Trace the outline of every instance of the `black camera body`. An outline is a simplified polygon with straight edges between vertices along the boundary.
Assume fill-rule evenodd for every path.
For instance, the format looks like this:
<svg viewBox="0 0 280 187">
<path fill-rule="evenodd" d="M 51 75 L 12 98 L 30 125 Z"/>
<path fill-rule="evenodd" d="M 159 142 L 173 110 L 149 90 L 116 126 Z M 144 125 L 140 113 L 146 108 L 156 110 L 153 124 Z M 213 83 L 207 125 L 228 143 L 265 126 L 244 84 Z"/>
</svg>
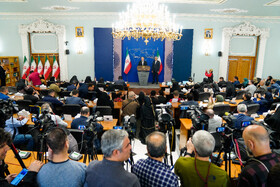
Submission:
<svg viewBox="0 0 280 187">
<path fill-rule="evenodd" d="M 159 123 L 159 127 L 158 127 L 161 132 L 166 132 L 167 130 L 171 130 L 172 126 L 174 126 L 174 120 L 171 114 L 171 109 L 170 111 L 171 105 L 165 104 L 159 104 L 161 105 L 156 105 L 156 111 L 157 119 Z"/>
<path fill-rule="evenodd" d="M 129 116 L 128 115 L 124 116 L 123 121 L 123 127 L 125 128 L 123 128 L 129 135 L 129 139 L 131 140 L 135 138 L 136 136 L 136 118 L 134 114 L 133 114 Z"/>
<path fill-rule="evenodd" d="M 0 99 L 0 127 L 3 128 L 5 127 L 5 121 L 10 118 L 11 118 L 13 114 L 18 112 L 18 109 L 17 104 L 12 103 L 14 102 L 14 101 L 10 99 L 6 100 L 4 100 Z"/>
</svg>

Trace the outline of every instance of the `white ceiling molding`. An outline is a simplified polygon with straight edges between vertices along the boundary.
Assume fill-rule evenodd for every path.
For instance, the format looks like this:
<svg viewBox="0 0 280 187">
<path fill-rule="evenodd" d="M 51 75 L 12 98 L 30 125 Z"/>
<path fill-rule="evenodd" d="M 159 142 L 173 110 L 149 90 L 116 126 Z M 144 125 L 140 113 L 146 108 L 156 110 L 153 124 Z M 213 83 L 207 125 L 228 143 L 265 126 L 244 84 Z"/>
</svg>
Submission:
<svg viewBox="0 0 280 187">
<path fill-rule="evenodd" d="M 226 8 L 224 9 L 211 9 L 209 10 L 213 12 L 224 13 L 228 13 L 232 14 L 239 13 L 246 13 L 249 11 L 247 10 L 240 9 L 234 8 Z"/>
<path fill-rule="evenodd" d="M 0 0 L 0 2 L 29 2 L 26 0 Z"/>
<path fill-rule="evenodd" d="M 275 0 L 273 1 L 272 1 L 268 3 L 267 3 L 263 6 L 280 6 L 280 0 Z"/>
<path fill-rule="evenodd" d="M 254 25 L 248 22 L 245 22 L 245 23 L 238 25 L 235 27 L 231 27 L 223 28 L 222 39 L 222 49 L 223 55 L 220 59 L 219 72 L 219 76 L 222 77 L 228 77 L 228 60 L 230 44 L 230 41 L 233 36 L 259 36 L 260 38 L 258 56 L 257 66 L 256 69 L 256 77 L 258 77 L 262 78 L 262 76 L 264 60 L 266 45 L 267 40 L 270 34 L 270 29 L 268 28 L 258 28 Z"/>
<path fill-rule="evenodd" d="M 53 5 L 55 6 L 44 7 L 40 9 L 48 10 L 61 11 L 67 11 L 81 9 L 78 7 L 73 7 L 67 6 Z"/>
<path fill-rule="evenodd" d="M 161 0 L 160 3 L 178 3 L 195 4 L 222 4 L 226 2 L 228 0 Z M 70 2 L 80 3 L 87 2 L 87 3 L 90 2 L 118 2 L 116 3 L 125 2 L 135 2 L 135 0 L 67 0 Z"/>
<path fill-rule="evenodd" d="M 29 57 L 30 56 L 29 52 L 28 37 L 28 33 L 34 33 L 32 32 L 43 33 L 53 33 L 57 35 L 58 39 L 59 52 L 59 56 L 60 74 L 61 80 L 67 80 L 68 78 L 68 74 L 67 57 L 65 54 L 65 46 L 64 42 L 66 41 L 65 25 L 57 25 L 40 19 L 28 25 L 24 25 L 24 24 L 19 25 L 19 34 L 21 35 L 22 45 L 23 56 Z"/>
</svg>

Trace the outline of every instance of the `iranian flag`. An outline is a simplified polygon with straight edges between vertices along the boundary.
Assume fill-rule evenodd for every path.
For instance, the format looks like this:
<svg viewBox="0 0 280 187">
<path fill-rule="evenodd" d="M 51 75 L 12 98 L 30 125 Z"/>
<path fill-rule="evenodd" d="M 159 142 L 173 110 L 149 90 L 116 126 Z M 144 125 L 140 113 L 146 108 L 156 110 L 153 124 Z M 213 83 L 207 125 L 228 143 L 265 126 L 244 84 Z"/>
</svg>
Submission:
<svg viewBox="0 0 280 187">
<path fill-rule="evenodd" d="M 44 70 L 44 76 L 46 80 L 50 74 L 52 70 L 52 68 L 51 67 L 48 59 L 46 55 L 45 61 Z"/>
<path fill-rule="evenodd" d="M 37 65 L 32 55 L 31 60 L 31 69 L 29 70 L 36 72 L 37 72 Z"/>
<path fill-rule="evenodd" d="M 38 70 L 38 73 L 41 75 L 43 75 L 44 71 L 43 70 L 43 66 L 42 62 L 40 58 L 40 55 L 38 58 L 38 68 L 37 66 Z"/>
<path fill-rule="evenodd" d="M 158 75 L 159 74 L 160 74 L 163 68 L 160 56 L 158 50 L 157 53 L 158 60 L 160 63 L 160 67 Z"/>
<path fill-rule="evenodd" d="M 132 66 L 130 57 L 128 53 L 128 49 L 126 52 L 125 66 L 124 69 L 124 73 L 127 74 L 128 74 L 129 70 L 130 72 L 131 66 Z"/>
<path fill-rule="evenodd" d="M 24 58 L 24 62 L 22 75 L 22 79 L 26 79 L 28 77 L 30 70 L 29 62 L 27 60 L 26 55 Z"/>
<path fill-rule="evenodd" d="M 57 78 L 60 72 L 60 68 L 56 59 L 54 55 L 53 60 L 53 67 L 52 76 L 56 78 Z"/>
</svg>

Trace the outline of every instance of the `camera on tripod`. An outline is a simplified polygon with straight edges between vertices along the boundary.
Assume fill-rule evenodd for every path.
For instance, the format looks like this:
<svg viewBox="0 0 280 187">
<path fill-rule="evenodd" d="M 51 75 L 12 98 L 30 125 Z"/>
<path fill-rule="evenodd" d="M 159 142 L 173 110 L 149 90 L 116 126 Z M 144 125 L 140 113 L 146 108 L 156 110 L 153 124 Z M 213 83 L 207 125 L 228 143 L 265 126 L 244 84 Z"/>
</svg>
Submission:
<svg viewBox="0 0 280 187">
<path fill-rule="evenodd" d="M 157 119 L 159 123 L 159 130 L 162 132 L 166 132 L 167 130 L 171 130 L 172 126 L 174 126 L 174 120 L 171 114 L 171 109 L 170 111 L 171 105 L 172 104 L 158 104 L 160 105 L 156 105 L 156 113 Z"/>
<path fill-rule="evenodd" d="M 5 127 L 5 121 L 10 118 L 11 118 L 13 114 L 18 112 L 18 109 L 17 104 L 12 103 L 15 101 L 9 99 L 7 100 L 0 100 L 0 127 L 3 128 Z"/>
<path fill-rule="evenodd" d="M 130 116 L 128 115 L 124 116 L 123 121 L 123 125 L 125 132 L 126 130 L 129 135 L 129 139 L 131 140 L 135 138 L 136 134 L 136 118 L 134 114 L 130 115 Z"/>
</svg>

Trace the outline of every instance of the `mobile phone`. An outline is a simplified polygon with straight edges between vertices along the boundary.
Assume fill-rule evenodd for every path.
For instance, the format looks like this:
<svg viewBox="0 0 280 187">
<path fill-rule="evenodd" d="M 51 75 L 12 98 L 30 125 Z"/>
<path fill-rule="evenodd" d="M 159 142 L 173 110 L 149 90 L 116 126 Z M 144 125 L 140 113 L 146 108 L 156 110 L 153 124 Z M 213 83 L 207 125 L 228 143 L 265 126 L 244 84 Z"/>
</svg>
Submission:
<svg viewBox="0 0 280 187">
<path fill-rule="evenodd" d="M 251 121 L 245 121 L 243 122 L 242 123 L 242 127 L 246 127 L 250 125 L 251 125 Z"/>
<path fill-rule="evenodd" d="M 225 127 L 217 127 L 216 130 L 216 132 L 225 132 Z"/>
<path fill-rule="evenodd" d="M 12 185 L 17 186 L 19 183 L 24 177 L 28 172 L 29 171 L 25 168 L 23 168 L 21 172 L 15 177 L 11 183 Z"/>
</svg>

